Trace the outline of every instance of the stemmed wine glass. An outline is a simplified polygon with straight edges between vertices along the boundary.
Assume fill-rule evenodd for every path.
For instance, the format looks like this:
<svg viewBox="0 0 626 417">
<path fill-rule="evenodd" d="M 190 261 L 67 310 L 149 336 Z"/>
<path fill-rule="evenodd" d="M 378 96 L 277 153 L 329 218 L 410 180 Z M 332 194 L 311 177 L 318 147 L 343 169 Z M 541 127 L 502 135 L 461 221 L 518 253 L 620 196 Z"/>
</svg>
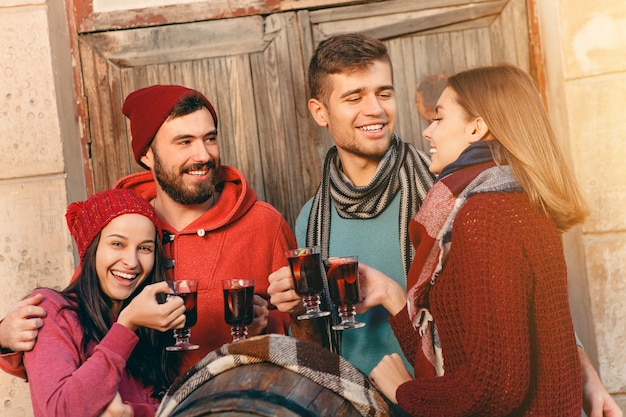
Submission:
<svg viewBox="0 0 626 417">
<path fill-rule="evenodd" d="M 349 256 L 347 257 L 332 257 L 324 260 L 323 263 L 325 268 L 329 291 L 330 298 L 333 304 L 337 306 L 341 322 L 332 326 L 332 329 L 337 330 L 353 329 L 365 326 L 365 323 L 355 321 L 355 306 L 360 300 L 358 273 L 358 256 Z"/>
<path fill-rule="evenodd" d="M 255 279 L 223 279 L 222 284 L 224 299 L 224 310 L 225 320 L 231 327 L 231 334 L 234 343 L 247 338 L 247 325 L 251 324 L 254 318 L 253 309 L 253 303 Z"/>
<path fill-rule="evenodd" d="M 185 315 L 186 319 L 184 328 L 180 329 L 174 329 L 175 344 L 171 346 L 166 347 L 166 351 L 182 351 L 199 349 L 199 345 L 191 344 L 189 339 L 191 334 L 190 328 L 196 324 L 197 320 L 197 290 L 198 280 L 171 280 L 167 281 L 169 288 L 173 291 L 172 295 L 183 298 L 185 307 Z"/>
<path fill-rule="evenodd" d="M 324 289 L 324 283 L 322 273 L 322 267 L 320 259 L 319 246 L 314 246 L 288 250 L 286 253 L 293 277 L 294 288 L 297 294 L 302 297 L 306 312 L 296 318 L 300 320 L 328 316 L 330 312 L 320 310 L 320 295 Z"/>
</svg>

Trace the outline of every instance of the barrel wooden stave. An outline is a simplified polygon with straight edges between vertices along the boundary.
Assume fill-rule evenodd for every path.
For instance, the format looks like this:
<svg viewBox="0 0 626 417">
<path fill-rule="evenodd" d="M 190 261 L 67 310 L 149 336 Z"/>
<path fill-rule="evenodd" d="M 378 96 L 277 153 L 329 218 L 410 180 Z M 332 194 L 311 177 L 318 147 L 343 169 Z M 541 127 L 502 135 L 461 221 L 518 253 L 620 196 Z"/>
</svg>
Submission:
<svg viewBox="0 0 626 417">
<path fill-rule="evenodd" d="M 238 366 L 219 374 L 208 380 L 193 392 L 172 412 L 171 417 L 197 417 L 210 416 L 217 417 L 248 416 L 281 417 L 357 417 L 361 415 L 348 400 L 301 375 L 268 362 Z"/>
</svg>

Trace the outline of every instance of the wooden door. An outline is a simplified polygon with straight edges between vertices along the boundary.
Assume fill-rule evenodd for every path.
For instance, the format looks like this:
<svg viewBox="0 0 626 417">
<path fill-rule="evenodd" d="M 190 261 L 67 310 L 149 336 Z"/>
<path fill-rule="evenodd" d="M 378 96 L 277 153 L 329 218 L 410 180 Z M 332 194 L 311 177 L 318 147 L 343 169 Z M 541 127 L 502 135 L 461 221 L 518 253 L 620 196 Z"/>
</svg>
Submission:
<svg viewBox="0 0 626 417">
<path fill-rule="evenodd" d="M 316 45 L 322 40 L 337 33 L 360 31 L 379 38 L 388 46 L 394 67 L 394 81 L 398 99 L 397 133 L 406 141 L 412 142 L 422 149 L 426 147 L 421 135 L 428 122 L 416 112 L 416 92 L 426 106 L 436 100 L 439 75 L 478 65 L 509 61 L 530 71 L 531 58 L 526 0 L 467 1 L 451 0 L 392 0 L 357 5 L 275 13 L 271 14 L 84 34 L 79 37 L 80 56 L 88 117 L 87 143 L 95 191 L 108 188 L 121 176 L 140 170 L 132 158 L 129 127 L 121 111 L 122 100 L 135 89 L 158 83 L 181 84 L 202 91 L 216 107 L 219 119 L 219 137 L 222 163 L 236 166 L 243 172 L 261 199 L 273 204 L 292 225 L 301 206 L 313 195 L 318 184 L 324 155 L 333 142 L 324 131 L 315 125 L 307 109 L 306 73 L 309 59 Z"/>
</svg>

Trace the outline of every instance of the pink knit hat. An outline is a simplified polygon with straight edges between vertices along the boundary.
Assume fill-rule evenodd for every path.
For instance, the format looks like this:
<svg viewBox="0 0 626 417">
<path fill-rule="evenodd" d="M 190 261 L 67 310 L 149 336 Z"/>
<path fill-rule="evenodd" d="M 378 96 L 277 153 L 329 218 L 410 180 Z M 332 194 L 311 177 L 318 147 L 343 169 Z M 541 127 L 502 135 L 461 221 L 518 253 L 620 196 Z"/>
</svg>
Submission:
<svg viewBox="0 0 626 417">
<path fill-rule="evenodd" d="M 76 242 L 81 261 L 82 262 L 87 249 L 97 235 L 111 220 L 123 214 L 134 213 L 143 215 L 150 219 L 156 227 L 160 238 L 162 233 L 159 221 L 155 210 L 148 202 L 133 191 L 126 189 L 112 189 L 95 194 L 84 201 L 71 203 L 68 207 L 66 213 L 66 220 L 71 234 Z"/>
<path fill-rule="evenodd" d="M 218 124 L 218 119 L 214 108 L 207 98 L 198 91 L 177 85 L 153 85 L 135 91 L 128 95 L 123 104 L 122 109 L 123 114 L 129 118 L 132 138 L 131 144 L 136 162 L 143 167 L 148 168 L 140 160 L 146 153 L 158 130 L 170 114 L 171 110 L 184 98 L 193 95 L 197 95 L 202 99 L 213 118 L 216 129 Z"/>
</svg>

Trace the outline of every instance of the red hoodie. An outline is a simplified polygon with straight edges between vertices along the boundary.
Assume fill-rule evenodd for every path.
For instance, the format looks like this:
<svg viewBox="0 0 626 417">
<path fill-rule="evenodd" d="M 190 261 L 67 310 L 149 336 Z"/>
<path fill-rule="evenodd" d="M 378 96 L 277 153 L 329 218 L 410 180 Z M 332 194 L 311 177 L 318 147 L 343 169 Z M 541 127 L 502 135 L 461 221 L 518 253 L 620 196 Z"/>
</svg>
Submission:
<svg viewBox="0 0 626 417">
<path fill-rule="evenodd" d="M 292 232 L 282 215 L 270 205 L 257 199 L 256 193 L 248 185 L 241 172 L 231 166 L 221 166 L 219 174 L 222 188 L 219 198 L 210 209 L 182 230 L 176 230 L 168 223 L 162 222 L 163 230 L 172 237 L 164 245 L 166 258 L 172 259 L 168 273 L 169 279 L 199 279 L 198 294 L 198 322 L 191 330 L 191 342 L 200 345 L 200 349 L 176 354 L 184 356 L 183 371 L 197 362 L 210 352 L 231 341 L 230 327 L 225 323 L 221 280 L 227 278 L 252 278 L 256 280 L 255 293 L 267 297 L 268 277 L 271 272 L 288 264 L 284 252 L 297 246 Z M 122 178 L 115 184 L 114 188 L 126 188 L 134 190 L 149 201 L 156 197 L 156 185 L 151 172 L 143 172 Z M 285 334 L 289 324 L 289 315 L 271 309 L 267 333 Z"/>
</svg>

